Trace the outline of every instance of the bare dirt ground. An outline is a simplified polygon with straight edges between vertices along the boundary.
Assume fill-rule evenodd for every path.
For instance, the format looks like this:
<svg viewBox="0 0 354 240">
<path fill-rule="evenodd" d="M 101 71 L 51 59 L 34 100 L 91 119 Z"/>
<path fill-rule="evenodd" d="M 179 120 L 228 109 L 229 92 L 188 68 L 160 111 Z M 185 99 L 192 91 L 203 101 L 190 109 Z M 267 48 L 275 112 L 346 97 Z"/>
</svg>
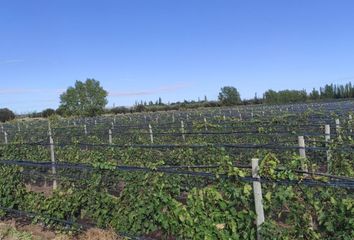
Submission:
<svg viewBox="0 0 354 240">
<path fill-rule="evenodd" d="M 0 222 L 0 240 L 123 240 L 124 238 L 119 237 L 117 234 L 109 230 L 105 230 L 94 228 L 89 229 L 79 235 L 73 236 L 66 234 L 56 233 L 56 232 L 44 229 L 41 225 L 26 224 L 26 225 L 15 223 L 17 222 L 13 220 L 9 220 Z"/>
</svg>

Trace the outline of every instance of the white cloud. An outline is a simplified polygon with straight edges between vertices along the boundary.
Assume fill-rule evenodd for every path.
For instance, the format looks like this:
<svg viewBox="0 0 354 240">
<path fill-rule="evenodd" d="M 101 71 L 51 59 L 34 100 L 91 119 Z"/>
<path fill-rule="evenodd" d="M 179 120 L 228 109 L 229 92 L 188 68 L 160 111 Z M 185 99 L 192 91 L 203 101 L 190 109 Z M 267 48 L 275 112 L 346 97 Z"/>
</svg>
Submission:
<svg viewBox="0 0 354 240">
<path fill-rule="evenodd" d="M 0 95 L 13 94 L 22 94 L 39 93 L 61 93 L 65 91 L 64 89 L 41 89 L 23 88 L 0 88 Z"/>
</svg>

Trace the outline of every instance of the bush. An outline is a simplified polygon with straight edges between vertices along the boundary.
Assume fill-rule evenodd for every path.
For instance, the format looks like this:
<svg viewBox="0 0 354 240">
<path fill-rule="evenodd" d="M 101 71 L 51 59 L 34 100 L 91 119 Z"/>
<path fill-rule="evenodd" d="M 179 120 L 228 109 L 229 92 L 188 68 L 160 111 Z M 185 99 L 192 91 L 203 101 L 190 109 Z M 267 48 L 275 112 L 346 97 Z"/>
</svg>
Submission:
<svg viewBox="0 0 354 240">
<path fill-rule="evenodd" d="M 126 107 L 122 106 L 123 107 L 116 107 L 109 110 L 109 112 L 115 114 L 119 114 L 124 113 L 122 114 L 129 113 L 130 111 L 130 109 Z"/>
<path fill-rule="evenodd" d="M 0 120 L 1 122 L 5 122 L 11 120 L 15 118 L 15 114 L 10 110 L 7 108 L 4 108 L 0 109 Z"/>
<path fill-rule="evenodd" d="M 134 108 L 135 111 L 138 112 L 144 112 L 146 109 L 147 108 L 143 105 L 136 105 Z"/>
<path fill-rule="evenodd" d="M 48 109 L 43 110 L 42 115 L 41 113 L 42 117 L 47 118 L 52 115 L 56 113 L 54 109 L 52 109 L 48 108 Z"/>
</svg>

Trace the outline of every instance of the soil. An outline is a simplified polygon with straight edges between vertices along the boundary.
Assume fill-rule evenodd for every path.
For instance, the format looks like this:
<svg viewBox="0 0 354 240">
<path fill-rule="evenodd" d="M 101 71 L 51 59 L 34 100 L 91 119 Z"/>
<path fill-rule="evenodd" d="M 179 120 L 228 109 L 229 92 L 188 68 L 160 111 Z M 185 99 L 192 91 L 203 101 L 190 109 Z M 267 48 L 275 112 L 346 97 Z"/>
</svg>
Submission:
<svg viewBox="0 0 354 240">
<path fill-rule="evenodd" d="M 114 231 L 110 230 L 104 230 L 96 228 L 91 228 L 75 236 L 55 232 L 44 228 L 40 225 L 28 224 L 21 224 L 13 220 L 8 220 L 0 222 L 0 240 L 116 240 L 125 239 L 118 236 Z"/>
</svg>

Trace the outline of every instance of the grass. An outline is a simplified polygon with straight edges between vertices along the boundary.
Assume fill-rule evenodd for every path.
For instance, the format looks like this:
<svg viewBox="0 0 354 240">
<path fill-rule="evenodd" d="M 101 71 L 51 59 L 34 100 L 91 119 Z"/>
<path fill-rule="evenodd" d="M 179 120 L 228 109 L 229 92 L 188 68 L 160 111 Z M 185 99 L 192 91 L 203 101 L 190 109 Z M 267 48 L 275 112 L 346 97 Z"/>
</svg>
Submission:
<svg viewBox="0 0 354 240">
<path fill-rule="evenodd" d="M 29 232 L 23 231 L 21 231 L 10 225 L 4 223 L 0 223 L 0 240 L 42 240 L 42 238 L 34 236 Z"/>
<path fill-rule="evenodd" d="M 57 234 L 53 232 L 43 230 L 40 226 L 36 225 L 29 225 L 21 227 L 16 227 L 15 222 L 0 222 L 0 240 L 123 240 L 123 238 L 120 238 L 114 231 L 110 230 L 104 230 L 96 228 L 91 228 L 77 236 L 73 236 L 62 234 Z"/>
</svg>

